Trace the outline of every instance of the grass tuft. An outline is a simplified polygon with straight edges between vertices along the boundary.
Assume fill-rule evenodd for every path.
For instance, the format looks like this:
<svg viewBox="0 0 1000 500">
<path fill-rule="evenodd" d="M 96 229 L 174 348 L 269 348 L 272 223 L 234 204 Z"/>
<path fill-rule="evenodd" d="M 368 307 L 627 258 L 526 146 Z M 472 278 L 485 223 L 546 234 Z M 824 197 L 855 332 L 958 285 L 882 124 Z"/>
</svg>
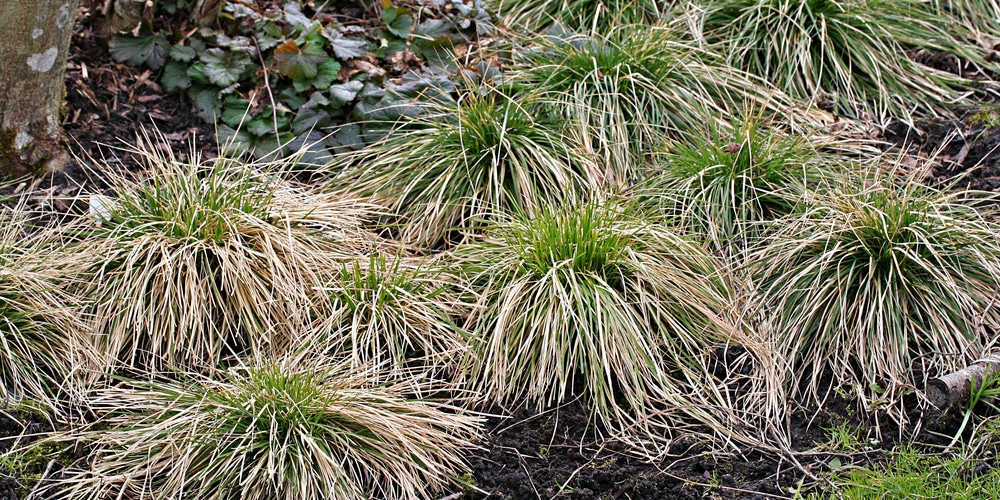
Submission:
<svg viewBox="0 0 1000 500">
<path fill-rule="evenodd" d="M 497 10 L 507 26 L 518 28 L 522 27 L 532 32 L 539 32 L 556 24 L 563 25 L 580 32 L 586 32 L 592 29 L 602 31 L 614 24 L 634 24 L 655 22 L 666 14 L 671 2 L 661 0 L 499 0 Z"/>
<path fill-rule="evenodd" d="M 560 131 L 545 121 L 534 117 L 528 105 L 496 88 L 473 87 L 454 105 L 428 104 L 430 112 L 402 122 L 399 129 L 382 140 L 340 159 L 355 167 L 347 173 L 351 192 L 360 193 L 388 206 L 409 220 L 397 229 L 403 240 L 434 246 L 475 224 L 475 220 L 495 211 L 517 210 L 531 212 L 548 200 L 555 202 L 571 200 L 585 183 L 581 166 L 586 161 L 567 146 Z M 345 181 L 338 177 L 335 184 L 342 185 Z"/>
<path fill-rule="evenodd" d="M 522 67 L 513 81 L 524 94 L 538 97 L 552 115 L 561 117 L 579 130 L 579 141 L 585 150 L 592 151 L 607 165 L 619 170 L 635 164 L 660 145 L 665 137 L 683 137 L 704 128 L 704 117 L 716 117 L 721 126 L 737 107 L 750 103 L 768 109 L 777 109 L 783 101 L 781 96 L 767 90 L 752 78 L 726 65 L 722 59 L 692 42 L 683 30 L 669 26 L 621 25 L 613 27 L 606 34 L 549 36 L 539 39 L 537 48 L 524 54 Z"/>
<path fill-rule="evenodd" d="M 90 368 L 95 359 L 85 343 L 86 326 L 77 301 L 64 290 L 73 282 L 65 269 L 72 259 L 60 259 L 64 244 L 46 239 L 50 235 L 22 202 L 12 208 L 0 207 L 0 399 L 2 404 L 12 406 L 24 403 L 39 403 L 48 409 L 57 410 L 78 369 Z"/>
<path fill-rule="evenodd" d="M 915 48 L 979 59 L 976 49 L 960 44 L 940 26 L 939 18 L 928 14 L 919 1 L 909 0 L 723 0 L 711 3 L 695 21 L 709 42 L 721 44 L 730 64 L 766 79 L 793 97 L 829 105 L 852 117 L 868 117 L 884 124 L 890 116 L 908 119 L 914 110 L 932 114 L 945 113 L 961 98 L 966 82 L 960 78 L 914 62 L 907 55 Z"/>
<path fill-rule="evenodd" d="M 308 330 L 322 276 L 340 269 L 339 259 L 368 251 L 376 239 L 361 228 L 366 218 L 376 213 L 373 206 L 353 200 L 324 195 L 285 179 L 281 165 L 246 164 L 234 159 L 182 162 L 159 152 L 148 139 L 133 152 L 147 164 L 146 178 L 135 181 L 122 174 L 111 174 L 111 192 L 97 224 L 84 220 L 85 247 L 91 263 L 84 273 L 91 278 L 83 293 L 93 302 L 99 344 L 111 356 L 126 366 L 154 368 L 165 366 L 187 369 L 216 366 L 224 356 L 249 349 L 278 350 L 297 334 Z"/>
<path fill-rule="evenodd" d="M 540 407 L 555 406 L 581 394 L 599 420 L 619 427 L 649 414 L 666 393 L 707 394 L 716 392 L 697 385 L 709 379 L 701 354 L 728 340 L 729 328 L 719 317 L 729 291 L 714 262 L 700 247 L 665 230 L 650 225 L 621 207 L 584 204 L 548 209 L 530 218 L 519 216 L 489 229 L 490 239 L 457 250 L 458 259 L 482 291 L 481 314 L 476 318 L 477 358 L 472 364 L 473 377 L 487 399 L 509 403 L 524 398 Z"/>
<path fill-rule="evenodd" d="M 478 419 L 445 404 L 406 399 L 400 387 L 378 385 L 378 379 L 346 370 L 344 366 L 316 366 L 298 361 L 254 363 L 228 372 L 219 378 L 195 377 L 177 382 L 161 380 L 131 383 L 107 390 L 90 404 L 95 411 L 109 413 L 92 428 L 76 431 L 71 438 L 91 442 L 92 449 L 86 469 L 69 470 L 62 480 L 54 482 L 51 498 L 187 498 L 209 500 L 257 500 L 331 498 L 435 498 L 463 467 L 461 455 L 475 446 L 470 443 L 478 432 Z"/>
<path fill-rule="evenodd" d="M 737 257 L 752 246 L 774 219 L 787 215 L 805 202 L 812 191 L 821 189 L 833 180 L 833 167 L 822 162 L 820 156 L 804 137 L 761 126 L 757 121 L 751 119 L 742 121 L 732 132 L 716 129 L 677 143 L 662 157 L 659 166 L 650 172 L 637 194 L 647 202 L 659 207 L 666 217 L 677 220 L 680 226 L 704 238 L 716 253 Z"/>
<path fill-rule="evenodd" d="M 348 354 L 355 370 L 387 370 L 391 373 L 401 373 L 404 367 L 418 363 L 441 369 L 454 366 L 468 348 L 467 334 L 457 325 L 471 310 L 453 276 L 428 262 L 411 263 L 398 256 L 394 258 L 373 254 L 366 262 L 358 260 L 345 265 L 324 289 L 331 303 L 331 316 L 318 334 L 307 341 L 328 354 Z"/>
<path fill-rule="evenodd" d="M 984 341 L 983 325 L 996 325 L 1000 315 L 992 303 L 1000 289 L 1000 243 L 996 223 L 988 221 L 986 214 L 963 200 L 964 193 L 937 191 L 908 180 L 897 186 L 889 174 L 883 174 L 858 187 L 850 185 L 854 178 L 826 196 L 818 197 L 810 209 L 779 222 L 783 225 L 750 259 L 774 330 L 779 336 L 779 347 L 793 363 L 795 385 L 808 396 L 820 397 L 827 388 L 820 387 L 820 379 L 831 374 L 833 386 L 856 385 L 869 397 L 886 387 L 893 398 L 900 389 L 924 382 L 910 379 L 914 370 L 927 376 L 933 368 L 939 372 L 955 369 L 981 353 Z"/>
</svg>

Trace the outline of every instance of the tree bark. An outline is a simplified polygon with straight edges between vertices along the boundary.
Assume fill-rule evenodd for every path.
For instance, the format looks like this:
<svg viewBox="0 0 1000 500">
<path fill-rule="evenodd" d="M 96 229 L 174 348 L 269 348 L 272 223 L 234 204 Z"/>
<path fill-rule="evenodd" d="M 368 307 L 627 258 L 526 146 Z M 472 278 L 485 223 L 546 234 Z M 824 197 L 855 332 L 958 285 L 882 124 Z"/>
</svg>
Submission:
<svg viewBox="0 0 1000 500">
<path fill-rule="evenodd" d="M 60 168 L 70 159 L 62 144 L 61 112 L 64 98 L 64 73 L 79 0 L 0 0 L 0 179 L 27 174 L 40 175 Z"/>
</svg>

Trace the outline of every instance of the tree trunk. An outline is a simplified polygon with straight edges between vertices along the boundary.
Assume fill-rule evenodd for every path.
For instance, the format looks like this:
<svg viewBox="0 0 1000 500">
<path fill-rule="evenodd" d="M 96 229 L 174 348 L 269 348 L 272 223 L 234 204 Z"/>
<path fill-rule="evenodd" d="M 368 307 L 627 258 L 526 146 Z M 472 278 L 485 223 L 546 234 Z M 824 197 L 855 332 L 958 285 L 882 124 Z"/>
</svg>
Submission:
<svg viewBox="0 0 1000 500">
<path fill-rule="evenodd" d="M 0 178 L 29 174 L 40 175 L 60 168 L 70 159 L 62 144 L 61 112 L 64 96 L 64 72 L 78 4 L 78 0 L 0 0 Z"/>
</svg>

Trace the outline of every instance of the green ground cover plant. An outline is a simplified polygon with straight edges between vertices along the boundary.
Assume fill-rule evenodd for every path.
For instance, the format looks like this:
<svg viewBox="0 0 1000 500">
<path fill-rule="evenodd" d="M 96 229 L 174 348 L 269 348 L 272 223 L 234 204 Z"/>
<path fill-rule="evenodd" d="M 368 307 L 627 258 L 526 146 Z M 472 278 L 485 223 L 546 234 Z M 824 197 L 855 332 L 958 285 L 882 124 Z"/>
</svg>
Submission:
<svg viewBox="0 0 1000 500">
<path fill-rule="evenodd" d="M 288 163 L 263 164 L 223 158 L 201 162 L 195 153 L 185 162 L 159 150 L 150 138 L 133 151 L 147 164 L 146 176 L 135 180 L 126 174 L 111 174 L 109 194 L 95 211 L 97 220 L 82 220 L 82 246 L 72 250 L 89 256 L 78 272 L 89 279 L 80 292 L 90 305 L 95 321 L 95 343 L 116 363 L 130 367 L 194 369 L 216 366 L 224 357 L 249 351 L 281 352 L 301 332 L 308 331 L 320 303 L 317 296 L 324 276 L 341 269 L 341 261 L 374 250 L 378 238 L 362 229 L 366 219 L 378 215 L 375 206 L 361 201 L 325 195 L 287 179 Z"/>
<path fill-rule="evenodd" d="M 193 376 L 172 380 L 137 381 L 106 389 L 90 402 L 91 409 L 104 415 L 94 427 L 78 430 L 69 437 L 93 448 L 85 468 L 71 469 L 48 492 L 47 498 L 83 499 L 138 498 L 246 499 L 256 500 L 332 498 L 345 499 L 380 498 L 432 498 L 462 473 L 462 455 L 472 448 L 479 429 L 478 419 L 446 404 L 406 398 L 413 386 L 382 385 L 376 376 L 354 373 L 345 365 L 328 362 L 316 364 L 296 357 L 278 361 L 253 362 L 209 377 Z M 421 384 L 431 388 L 434 382 L 425 380 Z"/>
<path fill-rule="evenodd" d="M 116 61 L 160 71 L 159 82 L 167 92 L 185 92 L 204 121 L 217 124 L 231 151 L 254 154 L 259 159 L 301 153 L 309 163 L 320 164 L 331 150 L 362 140 L 354 129 L 332 129 L 347 117 L 358 119 L 392 119 L 401 108 L 398 102 L 417 98 L 426 87 L 438 85 L 434 77 L 411 74 L 415 79 L 388 97 L 382 88 L 387 72 L 376 65 L 380 61 L 401 61 L 411 56 L 422 62 L 411 67 L 418 72 L 424 61 L 446 73 L 453 57 L 452 47 L 494 30 L 491 17 L 481 1 L 444 0 L 431 8 L 399 3 L 359 2 L 371 15 L 363 28 L 355 24 L 344 25 L 312 2 L 225 1 L 220 4 L 221 11 L 214 24 L 193 31 L 184 24 L 162 26 L 155 31 L 145 27 L 136 34 L 117 34 L 111 40 L 111 54 Z M 176 13 L 162 18 L 182 20 L 194 5 L 178 0 L 155 1 L 156 9 L 171 9 Z M 369 71 L 355 69 L 360 60 Z"/>
<path fill-rule="evenodd" d="M 884 466 L 875 465 L 861 468 L 854 468 L 835 476 L 839 497 L 847 499 L 923 498 L 986 499 L 1000 498 L 1000 472 L 992 468 L 980 473 L 975 472 L 975 467 L 982 460 L 971 460 L 964 456 L 944 457 L 923 454 L 912 448 L 905 448 L 893 454 Z"/>
</svg>

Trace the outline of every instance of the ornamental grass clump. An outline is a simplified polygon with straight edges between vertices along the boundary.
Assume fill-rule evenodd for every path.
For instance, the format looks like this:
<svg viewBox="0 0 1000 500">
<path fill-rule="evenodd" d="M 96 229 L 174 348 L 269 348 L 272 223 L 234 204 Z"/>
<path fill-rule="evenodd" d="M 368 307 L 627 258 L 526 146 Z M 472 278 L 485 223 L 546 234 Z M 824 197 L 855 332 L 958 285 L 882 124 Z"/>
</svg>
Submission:
<svg viewBox="0 0 1000 500">
<path fill-rule="evenodd" d="M 661 158 L 656 168 L 650 171 L 637 193 L 644 203 L 657 207 L 664 216 L 705 240 L 715 252 L 733 257 L 743 255 L 771 225 L 767 223 L 790 213 L 807 200 L 810 193 L 822 189 L 833 181 L 835 166 L 821 160 L 821 156 L 805 137 L 774 128 L 765 128 L 757 120 L 744 121 L 731 131 L 714 128 L 704 134 L 674 143 Z"/>
<path fill-rule="evenodd" d="M 105 415 L 91 427 L 71 432 L 66 438 L 87 444 L 92 450 L 83 467 L 67 469 L 61 480 L 53 482 L 48 498 L 81 499 L 133 498 L 138 499 L 185 498 L 196 500 L 275 500 L 388 498 L 435 499 L 465 467 L 461 456 L 473 448 L 480 420 L 450 405 L 406 398 L 414 383 L 403 386 L 382 385 L 372 374 L 360 375 L 341 365 L 316 364 L 301 360 L 278 362 L 255 362 L 216 375 L 129 383 L 103 391 L 90 404 L 92 410 Z M 426 379 L 417 385 L 432 386 Z"/>
<path fill-rule="evenodd" d="M 59 250 L 64 244 L 47 240 L 48 233 L 41 222 L 21 203 L 12 209 L 0 207 L 0 400 L 1 404 L 38 403 L 47 409 L 57 409 L 60 400 L 70 391 L 74 372 L 94 368 L 93 352 L 87 348 L 85 333 L 86 329 L 78 302 L 64 290 L 73 279 L 65 270 L 71 259 L 60 259 Z"/>
<path fill-rule="evenodd" d="M 621 23 L 634 24 L 655 22 L 667 13 L 672 2 L 663 0 L 501 0 L 496 3 L 497 11 L 507 26 L 514 27 L 524 27 L 531 31 L 537 32 L 556 24 L 563 25 L 580 32 L 586 32 L 592 29 L 603 30 L 612 24 Z"/>
<path fill-rule="evenodd" d="M 403 240 L 430 246 L 437 245 L 476 224 L 477 219 L 495 211 L 517 210 L 531 212 L 546 201 L 569 201 L 586 184 L 584 159 L 566 144 L 558 127 L 534 116 L 529 104 L 498 89 L 472 86 L 452 105 L 428 104 L 427 113 L 401 122 L 399 129 L 373 144 L 339 158 L 353 167 L 333 182 L 385 205 L 408 219 L 396 229 Z"/>
<path fill-rule="evenodd" d="M 837 386 L 857 386 L 864 397 L 876 396 L 880 386 L 893 399 L 901 388 L 916 385 L 921 388 L 926 380 L 913 380 L 913 373 L 930 374 L 950 371 L 981 355 L 987 335 L 983 328 L 996 328 L 1000 315 L 993 304 L 1000 290 L 1000 228 L 979 208 L 961 199 L 966 193 L 931 189 L 911 180 L 894 183 L 895 172 L 864 181 L 852 179 L 827 195 L 816 198 L 810 208 L 781 221 L 778 229 L 751 259 L 765 314 L 770 317 L 782 352 L 793 363 L 792 392 L 818 399 Z"/>
<path fill-rule="evenodd" d="M 286 178 L 280 164 L 248 164 L 236 159 L 221 158 L 205 162 L 177 160 L 172 153 L 163 155 L 148 140 L 133 151 L 146 165 L 145 177 L 136 181 L 121 174 L 110 174 L 111 191 L 95 210 L 97 221 L 85 221 L 83 244 L 90 263 L 81 271 L 89 280 L 82 293 L 93 303 L 96 340 L 103 350 L 120 364 L 128 367 L 195 369 L 215 366 L 227 355 L 250 350 L 281 350 L 293 336 L 310 329 L 323 276 L 340 269 L 340 259 L 368 251 L 376 242 L 361 226 L 374 212 L 372 205 L 319 193 Z"/>
<path fill-rule="evenodd" d="M 995 0 L 930 0 L 923 3 L 935 16 L 944 16 L 949 25 L 949 29 L 954 30 L 957 35 L 966 37 L 971 41 L 977 41 L 987 48 L 992 48 L 997 36 L 1000 36 L 1000 4 Z"/>
<path fill-rule="evenodd" d="M 699 26 L 705 39 L 720 46 L 731 65 L 764 78 L 792 97 L 829 105 L 852 117 L 875 119 L 882 124 L 892 117 L 909 118 L 912 111 L 935 114 L 947 113 L 962 96 L 968 82 L 958 77 L 915 62 L 908 55 L 917 49 L 956 55 L 972 60 L 983 60 L 976 49 L 958 42 L 941 27 L 940 18 L 929 14 L 917 0 L 720 0 L 706 3 L 705 8 L 693 13 L 692 25 Z"/>
<path fill-rule="evenodd" d="M 644 427 L 644 418 L 655 411 L 656 401 L 684 402 L 692 412 L 724 406 L 704 355 L 739 335 L 721 317 L 730 292 L 715 262 L 701 247 L 616 205 L 580 204 L 542 210 L 533 217 L 515 217 L 488 229 L 489 238 L 457 250 L 456 257 L 481 292 L 481 307 L 475 318 L 476 358 L 470 363 L 472 383 L 488 400 L 507 404 L 525 399 L 540 408 L 555 406 L 581 396 L 598 420 L 620 430 L 637 422 Z"/>
<path fill-rule="evenodd" d="M 733 116 L 736 108 L 751 103 L 769 111 L 783 106 L 784 97 L 768 90 L 752 77 L 731 68 L 717 55 L 696 45 L 683 30 L 670 26 L 621 25 L 610 28 L 605 34 L 549 36 L 539 39 L 536 47 L 522 55 L 522 63 L 512 82 L 525 94 L 536 96 L 547 112 L 569 122 L 583 136 L 578 139 L 586 149 L 597 153 L 604 164 L 620 169 L 639 163 L 644 156 L 661 145 L 665 137 L 682 137 L 704 128 L 705 117 L 714 117 L 721 124 Z"/>
<path fill-rule="evenodd" d="M 471 311 L 468 293 L 464 293 L 456 278 L 433 263 L 423 261 L 413 262 L 400 256 L 390 258 L 380 254 L 373 254 L 366 260 L 355 260 L 342 268 L 324 288 L 330 303 L 328 321 L 307 341 L 312 347 L 330 355 L 346 355 L 355 370 L 376 370 L 397 374 L 405 372 L 407 367 L 423 365 L 436 369 L 454 368 L 468 348 L 468 334 L 458 326 Z"/>
</svg>

